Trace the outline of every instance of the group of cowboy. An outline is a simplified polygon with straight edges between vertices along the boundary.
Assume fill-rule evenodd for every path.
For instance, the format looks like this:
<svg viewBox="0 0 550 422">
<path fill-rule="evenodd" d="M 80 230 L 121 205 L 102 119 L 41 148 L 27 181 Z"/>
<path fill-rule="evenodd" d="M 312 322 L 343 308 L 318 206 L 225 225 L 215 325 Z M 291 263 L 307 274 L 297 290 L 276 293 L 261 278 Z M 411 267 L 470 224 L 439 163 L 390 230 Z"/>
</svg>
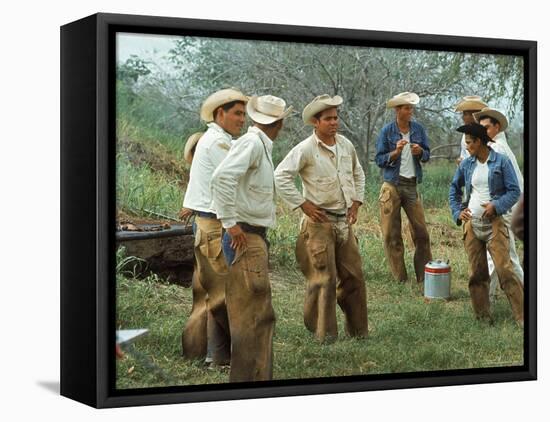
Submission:
<svg viewBox="0 0 550 422">
<path fill-rule="evenodd" d="M 364 195 L 365 176 L 353 144 L 338 132 L 338 111 L 344 100 L 339 96 L 319 95 L 302 110 L 303 123 L 313 127 L 312 134 L 295 146 L 275 169 L 272 159 L 273 144 L 292 110 L 283 99 L 270 95 L 248 97 L 234 88 L 214 92 L 202 104 L 200 115 L 209 128 L 205 132 L 192 135 L 186 143 L 184 157 L 191 164 L 190 177 L 181 212 L 194 214 L 195 268 L 193 276 L 193 306 L 182 335 L 183 356 L 202 359 L 214 366 L 230 366 L 230 382 L 272 380 L 274 314 L 268 271 L 267 229 L 275 226 L 276 194 L 294 210 L 300 208 L 303 214 L 296 243 L 296 259 L 306 279 L 304 324 L 322 343 L 337 339 L 336 304 L 345 314 L 345 332 L 352 337 L 366 337 L 368 332 L 366 288 L 358 242 L 353 230 Z M 450 188 L 450 205 L 457 224 L 464 223 L 464 242 L 470 263 L 470 292 L 476 317 L 490 319 L 489 279 L 498 280 L 509 300 L 516 321 L 523 322 L 523 273 L 519 264 L 508 217 L 510 210 L 519 198 L 521 174 L 503 136 L 507 123 L 503 115 L 487 106 L 479 97 L 465 97 L 456 108 L 463 113 L 465 125 L 458 129 L 464 136 L 465 151 Z M 383 127 L 376 142 L 376 164 L 383 169 L 384 182 L 379 197 L 384 250 L 393 276 L 400 281 L 407 281 L 401 226 L 401 207 L 407 215 L 415 248 L 414 265 L 417 282 L 424 280 L 424 266 L 432 259 L 429 236 L 417 187 L 422 180 L 422 163 L 430 159 L 429 141 L 423 126 L 413 119 L 414 106 L 420 101 L 417 94 L 406 92 L 392 97 L 386 105 L 395 110 L 395 120 Z M 247 115 L 252 124 L 241 137 Z M 301 179 L 302 192 L 294 184 L 297 176 Z M 498 132 L 491 136 L 493 124 Z"/>
</svg>

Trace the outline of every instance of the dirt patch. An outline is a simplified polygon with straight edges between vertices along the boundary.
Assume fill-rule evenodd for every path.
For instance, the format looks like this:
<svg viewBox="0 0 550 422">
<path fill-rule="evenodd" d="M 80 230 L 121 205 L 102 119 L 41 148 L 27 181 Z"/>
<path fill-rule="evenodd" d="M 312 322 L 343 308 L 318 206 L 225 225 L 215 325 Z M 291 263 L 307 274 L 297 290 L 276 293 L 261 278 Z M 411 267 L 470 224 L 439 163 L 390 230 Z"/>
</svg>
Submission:
<svg viewBox="0 0 550 422">
<path fill-rule="evenodd" d="M 430 233 L 430 239 L 432 239 L 443 245 L 451 247 L 462 247 L 461 231 L 449 226 L 445 224 L 435 222 L 428 225 L 428 229 Z"/>
</svg>

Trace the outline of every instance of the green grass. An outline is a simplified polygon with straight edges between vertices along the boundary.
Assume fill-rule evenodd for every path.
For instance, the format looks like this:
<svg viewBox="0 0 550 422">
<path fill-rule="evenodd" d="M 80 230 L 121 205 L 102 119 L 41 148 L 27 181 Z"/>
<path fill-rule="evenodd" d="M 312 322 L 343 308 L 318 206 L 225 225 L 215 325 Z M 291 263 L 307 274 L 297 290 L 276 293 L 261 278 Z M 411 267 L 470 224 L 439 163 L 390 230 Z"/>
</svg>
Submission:
<svg viewBox="0 0 550 422">
<path fill-rule="evenodd" d="M 274 340 L 274 379 L 296 379 L 365 374 L 377 374 L 519 365 L 523 365 L 523 331 L 515 324 L 506 297 L 501 292 L 494 307 L 494 326 L 474 320 L 467 288 L 467 261 L 459 240 L 460 230 L 454 230 L 440 235 L 431 227 L 434 256 L 450 257 L 453 270 L 452 297 L 447 301 L 436 300 L 428 301 L 423 298 L 421 287 L 415 283 L 401 284 L 390 280 L 379 237 L 374 230 L 368 231 L 364 227 L 358 229 L 366 277 L 370 334 L 367 340 L 357 340 L 346 337 L 343 332 L 343 313 L 338 309 L 339 340 L 331 345 L 319 345 L 303 325 L 304 279 L 292 264 L 282 265 L 283 259 L 272 259 L 273 304 L 277 318 Z M 181 358 L 181 332 L 191 309 L 191 290 L 166 283 L 154 277 L 139 281 L 130 275 L 119 274 L 117 278 L 117 327 L 122 328 L 148 328 L 151 332 L 136 343 L 137 357 L 131 353 L 117 363 L 117 388 L 133 388 L 170 385 L 192 385 L 228 382 L 228 371 L 207 369 L 201 361 L 189 361 Z M 413 274 L 411 256 L 407 256 L 409 274 Z M 436 213 L 432 221 L 445 218 Z"/>
</svg>

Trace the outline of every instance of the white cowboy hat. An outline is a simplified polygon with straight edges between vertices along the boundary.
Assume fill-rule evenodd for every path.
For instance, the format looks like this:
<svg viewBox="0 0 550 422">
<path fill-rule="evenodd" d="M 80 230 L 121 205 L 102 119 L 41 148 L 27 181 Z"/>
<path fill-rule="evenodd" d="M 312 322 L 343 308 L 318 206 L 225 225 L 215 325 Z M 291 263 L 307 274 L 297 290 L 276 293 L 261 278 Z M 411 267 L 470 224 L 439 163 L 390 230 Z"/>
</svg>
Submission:
<svg viewBox="0 0 550 422">
<path fill-rule="evenodd" d="M 471 95 L 473 96 L 465 96 L 456 104 L 455 108 L 455 112 L 472 111 L 478 111 L 489 106 L 484 102 L 480 96 Z"/>
<path fill-rule="evenodd" d="M 305 124 L 311 125 L 313 124 L 312 119 L 316 114 L 330 108 L 339 106 L 343 102 L 343 98 L 337 95 L 331 98 L 328 94 L 324 94 L 314 98 L 304 109 L 302 115 L 303 120 Z"/>
<path fill-rule="evenodd" d="M 205 132 L 197 132 L 193 134 L 187 139 L 187 140 L 184 147 L 184 158 L 187 163 L 191 164 L 192 162 L 196 146 L 201 137 L 203 136 Z"/>
<path fill-rule="evenodd" d="M 249 98 L 241 92 L 235 88 L 229 88 L 227 89 L 223 89 L 212 94 L 204 101 L 201 107 L 200 114 L 200 118 L 207 123 L 211 123 L 214 119 L 213 112 L 219 107 L 225 104 L 235 101 L 242 101 L 247 104 Z"/>
<path fill-rule="evenodd" d="M 404 92 L 396 95 L 387 101 L 387 108 L 392 108 L 403 105 L 414 105 L 418 104 L 420 100 L 419 96 L 415 93 L 411 92 Z"/>
<path fill-rule="evenodd" d="M 478 112 L 473 114 L 475 120 L 478 122 L 483 118 L 487 117 L 491 117 L 495 119 L 499 122 L 500 126 L 500 132 L 504 132 L 508 126 L 508 121 L 505 115 L 498 111 L 498 110 L 487 107 L 482 109 L 482 110 Z"/>
<path fill-rule="evenodd" d="M 247 113 L 254 122 L 261 124 L 270 124 L 276 121 L 281 120 L 288 116 L 294 108 L 291 106 L 285 110 L 286 104 L 283 99 L 270 95 L 266 95 L 262 96 L 252 96 L 247 104 Z"/>
</svg>

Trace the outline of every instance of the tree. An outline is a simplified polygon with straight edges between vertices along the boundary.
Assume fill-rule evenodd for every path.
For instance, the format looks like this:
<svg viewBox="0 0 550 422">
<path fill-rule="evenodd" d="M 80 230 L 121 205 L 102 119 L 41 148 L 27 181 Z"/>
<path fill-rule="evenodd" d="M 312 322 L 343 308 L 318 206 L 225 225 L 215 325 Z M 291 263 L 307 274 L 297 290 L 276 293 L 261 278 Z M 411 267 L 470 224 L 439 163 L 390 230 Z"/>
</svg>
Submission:
<svg viewBox="0 0 550 422">
<path fill-rule="evenodd" d="M 373 157 L 376 138 L 383 125 L 393 119 L 393 110 L 386 110 L 386 101 L 398 92 L 411 91 L 419 94 L 421 101 L 417 108 L 416 117 L 426 127 L 433 147 L 456 143 L 459 138 L 454 129 L 460 123 L 458 114 L 454 113 L 454 105 L 462 96 L 476 94 L 490 102 L 505 106 L 509 117 L 522 112 L 523 94 L 523 60 L 519 57 L 447 52 L 259 41 L 189 37 L 177 38 L 167 58 L 175 71 L 169 74 L 161 71 L 137 76 L 148 82 L 139 86 L 140 95 L 149 95 L 149 101 L 144 106 L 162 103 L 171 121 L 177 120 L 187 127 L 197 127 L 199 106 L 207 96 L 216 90 L 233 86 L 248 94 L 272 94 L 281 97 L 294 106 L 298 116 L 307 103 L 320 94 L 341 95 L 345 101 L 340 111 L 341 132 L 355 144 L 365 170 Z M 285 123 L 286 129 L 276 143 L 274 151 L 275 162 L 280 160 L 289 149 L 308 135 L 311 129 L 305 126 L 300 118 L 289 118 Z M 137 70 L 141 69 L 138 62 L 131 62 L 128 69 L 122 69 L 122 75 L 131 79 Z"/>
</svg>

